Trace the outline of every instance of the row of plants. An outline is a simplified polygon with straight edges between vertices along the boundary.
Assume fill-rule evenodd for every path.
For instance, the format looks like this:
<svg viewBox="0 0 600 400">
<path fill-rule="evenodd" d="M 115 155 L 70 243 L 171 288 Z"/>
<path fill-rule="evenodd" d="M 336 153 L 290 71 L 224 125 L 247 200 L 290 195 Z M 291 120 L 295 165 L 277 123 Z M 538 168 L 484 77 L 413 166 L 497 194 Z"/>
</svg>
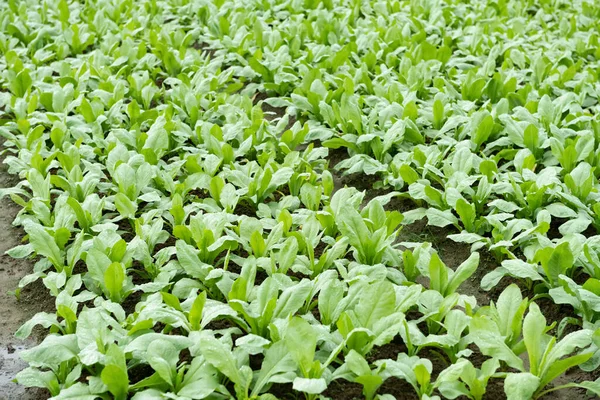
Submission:
<svg viewBox="0 0 600 400">
<path fill-rule="evenodd" d="M 497 385 L 509 400 L 538 399 L 560 389 L 600 395 L 600 284 L 598 180 L 600 153 L 598 30 L 600 7 L 592 1 L 364 1 L 270 0 L 243 2 L 219 0 L 85 1 L 28 0 L 0 2 L 0 133 L 5 139 L 5 165 L 21 182 L 0 192 L 22 207 L 14 223 L 24 229 L 27 239 L 8 254 L 35 261 L 33 271 L 22 280 L 16 293 L 39 280 L 54 299 L 56 312 L 39 312 L 15 334 L 25 339 L 36 329 L 45 333 L 42 343 L 20 354 L 29 366 L 15 377 L 21 385 L 44 388 L 52 399 L 212 399 L 341 398 L 333 389 L 358 387 L 366 399 L 390 399 L 412 395 L 420 399 L 486 398 Z M 470 245 L 471 255 L 453 270 L 430 243 L 409 241 L 401 230 L 426 217 L 427 224 L 444 229 L 458 245 Z M 464 288 L 479 275 L 483 291 L 498 287 L 498 297 L 482 304 Z M 541 299 L 572 308 L 571 314 L 556 322 L 544 315 Z M 363 181 L 369 192 L 339 185 L 342 174 Z M 575 369 L 586 371 L 588 379 L 565 383 L 564 373 Z M 479 253 L 494 257 L 495 268 L 483 271 Z M 412 206 L 398 210 L 398 201 Z"/>
</svg>

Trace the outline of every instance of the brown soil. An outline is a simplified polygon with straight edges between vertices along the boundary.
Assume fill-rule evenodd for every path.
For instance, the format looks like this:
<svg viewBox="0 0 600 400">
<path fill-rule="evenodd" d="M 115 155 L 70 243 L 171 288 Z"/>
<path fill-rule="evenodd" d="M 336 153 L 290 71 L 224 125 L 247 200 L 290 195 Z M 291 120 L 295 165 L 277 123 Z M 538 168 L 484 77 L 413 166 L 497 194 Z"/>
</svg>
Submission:
<svg viewBox="0 0 600 400">
<path fill-rule="evenodd" d="M 265 392 L 271 394 L 282 400 L 300 399 L 304 399 L 301 393 L 294 391 L 291 384 L 274 384 Z"/>
<path fill-rule="evenodd" d="M 195 41 L 191 47 L 204 53 L 208 55 L 208 57 L 212 59 L 213 58 L 215 57 L 216 49 L 212 49 L 208 43 Z"/>
<path fill-rule="evenodd" d="M 380 394 L 391 394 L 397 399 L 417 400 L 419 398 L 414 389 L 409 383 L 401 379 L 392 377 L 384 381 L 384 382 L 377 392 Z"/>
<path fill-rule="evenodd" d="M 244 215 L 250 217 L 256 218 L 256 208 L 248 201 L 244 199 L 241 199 L 236 206 L 235 211 L 234 209 L 234 214 L 239 215 Z"/>
<path fill-rule="evenodd" d="M 486 389 L 486 392 L 483 397 L 486 400 L 496 400 L 507 399 L 504 391 L 504 379 L 497 379 L 491 378 L 488 382 Z"/>
<path fill-rule="evenodd" d="M 335 400 L 346 400 L 363 399 L 364 397 L 362 394 L 362 385 L 355 383 L 346 381 L 339 379 L 341 380 L 336 380 L 330 383 L 327 389 L 322 395 Z"/>
<path fill-rule="evenodd" d="M 369 175 L 358 173 L 343 175 L 343 171 L 335 170 L 335 166 L 340 162 L 350 157 L 345 149 L 330 149 L 328 158 L 329 164 L 329 169 L 332 174 L 334 183 L 334 192 L 341 188 L 348 187 L 354 187 L 360 191 L 367 191 L 366 197 L 368 200 L 368 196 L 373 186 L 379 179 L 376 175 Z"/>
<path fill-rule="evenodd" d="M 284 117 L 286 114 L 286 107 L 274 107 L 263 101 L 269 98 L 268 94 L 263 92 L 257 92 L 252 98 L 254 104 L 260 103 L 261 108 L 265 119 L 270 122 Z M 285 131 L 291 128 L 297 120 L 295 116 L 290 114 L 288 118 L 288 123 L 283 131 Z"/>
<path fill-rule="evenodd" d="M 407 351 L 406 345 L 402 341 L 401 337 L 396 337 L 393 341 L 382 346 L 375 347 L 368 353 L 366 358 L 369 363 L 373 363 L 378 360 L 389 359 L 396 360 L 399 354 Z"/>
</svg>

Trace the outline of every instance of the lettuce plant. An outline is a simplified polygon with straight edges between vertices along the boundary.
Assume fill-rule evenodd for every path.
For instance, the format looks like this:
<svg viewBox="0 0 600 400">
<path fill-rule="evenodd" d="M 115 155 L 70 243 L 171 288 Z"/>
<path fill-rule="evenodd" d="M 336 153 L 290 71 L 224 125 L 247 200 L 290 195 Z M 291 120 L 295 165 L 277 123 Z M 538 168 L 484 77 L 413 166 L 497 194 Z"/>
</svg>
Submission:
<svg viewBox="0 0 600 400">
<path fill-rule="evenodd" d="M 560 340 L 546 333 L 553 327 L 546 326 L 546 319 L 535 303 L 531 303 L 522 324 L 522 339 L 511 348 L 499 334 L 485 328 L 478 328 L 472 332 L 472 336 L 474 341 L 483 353 L 495 357 L 521 372 L 507 373 L 505 377 L 505 391 L 509 399 L 539 398 L 546 393 L 568 387 L 582 387 L 598 393 L 598 389 L 594 382 L 572 383 L 547 389 L 546 386 L 569 368 L 583 364 L 593 356 L 592 352 L 586 351 L 592 342 L 593 331 L 586 329 L 576 331 L 569 334 Z M 529 368 L 525 367 L 523 360 L 518 356 L 525 351 L 529 360 Z M 576 350 L 583 351 L 573 355 Z"/>
</svg>

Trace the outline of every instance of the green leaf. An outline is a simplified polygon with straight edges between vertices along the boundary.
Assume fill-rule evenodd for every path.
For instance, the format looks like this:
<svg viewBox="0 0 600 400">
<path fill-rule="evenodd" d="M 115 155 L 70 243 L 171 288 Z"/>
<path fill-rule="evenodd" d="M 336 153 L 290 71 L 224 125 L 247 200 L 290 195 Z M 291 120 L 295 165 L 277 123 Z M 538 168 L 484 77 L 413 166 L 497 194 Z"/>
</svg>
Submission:
<svg viewBox="0 0 600 400">
<path fill-rule="evenodd" d="M 428 224 L 438 227 L 445 227 L 449 225 L 458 225 L 458 220 L 453 214 L 451 210 L 444 210 L 444 211 L 434 208 L 428 208 L 426 213 L 428 220 Z"/>
<path fill-rule="evenodd" d="M 393 285 L 388 281 L 380 281 L 367 286 L 363 289 L 358 302 L 354 310 L 362 327 L 372 328 L 376 322 L 393 313 L 395 309 L 396 296 Z"/>
<path fill-rule="evenodd" d="M 195 399 L 201 399 L 210 396 L 220 384 L 215 369 L 201 357 L 195 357 L 192 361 L 187 371 L 181 384 L 182 386 L 177 392 L 178 396 Z"/>
<path fill-rule="evenodd" d="M 560 360 L 556 361 L 550 365 L 548 369 L 543 373 L 542 377 L 540 384 L 540 388 L 544 388 L 548 384 L 556 378 L 571 368 L 582 364 L 589 360 L 593 355 L 593 353 L 589 353 L 581 354 L 570 357 Z"/>
<path fill-rule="evenodd" d="M 345 357 L 345 363 L 352 372 L 358 376 L 371 374 L 371 370 L 367 361 L 359 353 L 352 349 Z"/>
<path fill-rule="evenodd" d="M 135 214 L 137 210 L 137 204 L 131 201 L 125 194 L 120 192 L 115 195 L 115 206 L 122 217 L 134 219 L 135 218 Z"/>
<path fill-rule="evenodd" d="M 290 320 L 285 334 L 284 341 L 289 352 L 301 371 L 304 377 L 308 377 L 311 370 L 314 358 L 317 340 L 316 334 L 312 326 L 302 318 L 295 317 Z"/>
<path fill-rule="evenodd" d="M 515 339 L 520 337 L 522 319 L 528 304 L 528 300 L 523 300 L 519 287 L 515 284 L 511 284 L 499 295 L 496 305 L 496 309 L 499 317 L 498 326 L 503 336 L 507 336 L 511 335 Z"/>
<path fill-rule="evenodd" d="M 402 164 L 399 169 L 399 173 L 403 180 L 404 180 L 406 184 L 410 185 L 415 182 L 419 179 L 419 175 L 417 173 L 410 165 L 406 164 Z"/>
<path fill-rule="evenodd" d="M 148 362 L 153 369 L 157 372 L 160 377 L 172 387 L 174 386 L 177 373 L 177 363 L 179 359 L 179 352 L 175 346 L 171 342 L 161 339 L 153 341 L 147 352 Z"/>
<path fill-rule="evenodd" d="M 101 376 L 102 381 L 108 388 L 111 394 L 114 396 L 115 400 L 122 400 L 127 398 L 128 391 L 129 385 L 129 381 L 128 376 L 126 371 L 119 367 L 111 364 L 104 367 L 102 371 Z"/>
<path fill-rule="evenodd" d="M 207 336 L 201 338 L 199 347 L 200 351 L 207 361 L 216 368 L 234 383 L 240 385 L 244 385 L 245 382 L 241 374 L 237 363 L 233 356 L 231 349 L 222 342 L 216 338 Z"/>
<path fill-rule="evenodd" d="M 278 254 L 279 272 L 286 273 L 292 266 L 296 260 L 297 253 L 299 248 L 297 238 L 291 236 L 286 239 L 281 248 Z"/>
<path fill-rule="evenodd" d="M 273 318 L 287 318 L 291 315 L 294 315 L 303 305 L 311 292 L 313 285 L 311 281 L 307 280 L 304 280 L 299 283 L 284 290 L 279 297 L 276 307 L 273 314 Z"/>
<path fill-rule="evenodd" d="M 536 126 L 531 124 L 524 130 L 523 140 L 525 147 L 529 149 L 531 153 L 536 154 L 539 150 L 538 146 L 539 144 L 539 132 Z"/>
<path fill-rule="evenodd" d="M 442 262 L 437 253 L 433 253 L 431 257 L 429 267 L 430 288 L 439 292 L 440 294 L 445 295 L 447 291 L 448 281 L 448 270 L 445 264 Z"/>
<path fill-rule="evenodd" d="M 79 353 L 76 335 L 72 334 L 63 336 L 53 335 L 47 336 L 39 345 L 21 352 L 21 358 L 35 367 L 40 367 L 44 366 L 49 367 L 53 367 L 76 357 Z"/>
<path fill-rule="evenodd" d="M 509 373 L 505 379 L 504 390 L 507 396 L 507 400 L 531 400 L 538 387 L 540 380 L 538 377 L 530 373 Z"/>
<path fill-rule="evenodd" d="M 430 371 L 427 369 L 425 365 L 421 364 L 417 364 L 414 368 L 414 372 L 416 379 L 417 382 L 421 388 L 426 387 L 429 385 L 431 377 Z"/>
<path fill-rule="evenodd" d="M 475 134 L 472 139 L 476 146 L 478 149 L 482 144 L 486 142 L 490 136 L 492 132 L 494 124 L 494 120 L 492 116 L 488 114 L 482 119 L 476 129 Z"/>
<path fill-rule="evenodd" d="M 319 394 L 326 390 L 327 386 L 325 379 L 321 378 L 306 378 L 296 377 L 293 382 L 293 388 L 294 390 L 310 394 Z"/>
<path fill-rule="evenodd" d="M 505 362 L 509 366 L 521 371 L 523 370 L 523 361 L 509 348 L 500 334 L 489 329 L 490 325 L 485 323 L 485 319 L 477 318 L 473 318 L 470 324 L 470 336 L 483 354 L 493 357 Z"/>
<path fill-rule="evenodd" d="M 190 324 L 193 330 L 200 330 L 200 323 L 202 319 L 202 315 L 204 307 L 206 302 L 207 296 L 206 292 L 202 291 L 204 292 L 200 292 L 194 301 L 190 310 L 188 317 Z"/>
<path fill-rule="evenodd" d="M 16 75 L 15 79 L 11 81 L 10 88 L 13 93 L 16 97 L 20 98 L 24 97 L 32 85 L 32 79 L 27 69 L 24 69 Z"/>
<path fill-rule="evenodd" d="M 574 259 L 568 242 L 564 242 L 556 247 L 547 263 L 542 263 L 546 275 L 553 286 L 557 284 L 559 275 L 563 274 L 573 266 Z"/>
<path fill-rule="evenodd" d="M 252 249 L 253 253 L 256 257 L 262 257 L 265 253 L 266 248 L 266 244 L 261 232 L 257 230 L 253 232 L 252 233 L 250 237 L 250 245 Z"/>
<path fill-rule="evenodd" d="M 461 284 L 471 277 L 478 268 L 480 258 L 479 253 L 475 252 L 470 255 L 468 259 L 463 262 L 456 270 L 452 275 L 448 282 L 443 294 L 447 296 L 455 292 Z"/>
<path fill-rule="evenodd" d="M 62 269 L 63 263 L 63 258 L 54 238 L 40 225 L 33 223 L 25 224 L 25 230 L 28 234 L 29 240 L 35 251 L 37 253 L 48 258 L 57 269 Z"/>
<path fill-rule="evenodd" d="M 266 385 L 271 382 L 272 379 L 283 374 L 295 371 L 297 367 L 295 362 L 291 354 L 287 349 L 284 341 L 279 341 L 274 344 L 267 350 L 259 373 L 255 384 L 254 385 L 251 395 L 255 396 L 261 393 Z"/>
<path fill-rule="evenodd" d="M 335 280 L 330 282 L 322 288 L 319 294 L 317 304 L 321 318 L 321 323 L 325 325 L 329 325 L 336 322 L 337 317 L 336 312 L 344 295 L 344 284 L 336 280 Z"/>
<path fill-rule="evenodd" d="M 475 230 L 476 211 L 474 205 L 470 204 L 462 198 L 459 198 L 456 203 L 456 210 L 462 221 L 466 231 L 469 232 L 474 232 Z"/>
<path fill-rule="evenodd" d="M 356 248 L 362 261 L 367 261 L 372 258 L 373 252 L 374 249 L 367 247 L 371 233 L 360 214 L 352 207 L 347 205 L 342 207 L 336 217 L 336 222 L 341 233 L 348 238 L 351 245 Z"/>
<path fill-rule="evenodd" d="M 575 384 L 576 386 L 587 389 L 589 391 L 599 396 L 600 396 L 600 379 L 595 380 L 597 381 L 586 381 Z"/>
<path fill-rule="evenodd" d="M 434 129 L 439 129 L 442 127 L 444 118 L 444 106 L 440 99 L 436 99 L 434 102 L 433 107 L 433 125 Z"/>
<path fill-rule="evenodd" d="M 104 273 L 104 283 L 108 291 L 108 293 L 112 301 L 116 302 L 120 302 L 121 298 L 121 294 L 123 286 L 125 279 L 125 274 L 124 269 L 121 263 L 117 262 L 112 262 L 108 267 Z"/>
<path fill-rule="evenodd" d="M 523 339 L 526 345 L 531 373 L 537 376 L 540 372 L 541 360 L 545 350 L 545 345 L 547 341 L 545 338 L 546 320 L 535 303 L 530 303 L 529 310 L 524 320 L 523 325 Z"/>
</svg>

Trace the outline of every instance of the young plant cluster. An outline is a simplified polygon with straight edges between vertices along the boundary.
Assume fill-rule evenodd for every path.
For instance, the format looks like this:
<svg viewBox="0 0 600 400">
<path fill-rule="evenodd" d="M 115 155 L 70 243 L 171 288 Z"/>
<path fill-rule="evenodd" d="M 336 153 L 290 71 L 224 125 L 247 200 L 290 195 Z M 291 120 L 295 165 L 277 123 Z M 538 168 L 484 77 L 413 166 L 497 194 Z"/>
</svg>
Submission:
<svg viewBox="0 0 600 400">
<path fill-rule="evenodd" d="M 22 207 L 14 223 L 26 231 L 26 240 L 8 254 L 35 261 L 34 271 L 22 280 L 18 291 L 40 279 L 55 303 L 55 313 L 39 312 L 15 333 L 23 339 L 39 328 L 46 334 L 42 343 L 20 354 L 29 366 L 15 377 L 21 385 L 45 388 L 52 399 L 337 399 L 340 390 L 369 399 L 483 399 L 493 383 L 510 400 L 538 399 L 557 389 L 574 389 L 579 396 L 600 395 L 600 381 L 595 381 L 600 363 L 600 103 L 600 4 L 592 0 L 444 0 L 87 0 L 9 0 L 0 3 L 0 133 L 4 138 L 4 162 L 21 182 L 0 192 Z M 472 255 L 456 268 L 449 268 L 431 243 L 407 242 L 400 230 L 422 221 L 446 231 L 454 242 L 471 245 Z M 479 275 L 484 291 L 500 286 L 497 298 L 483 304 L 461 290 L 461 285 Z M 569 317 L 549 322 L 538 299 L 569 307 Z M 357 177 L 378 195 L 339 184 L 345 175 Z M 575 368 L 589 372 L 590 379 L 565 383 L 564 372 Z M 481 274 L 480 253 L 491 254 L 497 265 Z M 397 210 L 399 199 L 410 208 Z"/>
</svg>

